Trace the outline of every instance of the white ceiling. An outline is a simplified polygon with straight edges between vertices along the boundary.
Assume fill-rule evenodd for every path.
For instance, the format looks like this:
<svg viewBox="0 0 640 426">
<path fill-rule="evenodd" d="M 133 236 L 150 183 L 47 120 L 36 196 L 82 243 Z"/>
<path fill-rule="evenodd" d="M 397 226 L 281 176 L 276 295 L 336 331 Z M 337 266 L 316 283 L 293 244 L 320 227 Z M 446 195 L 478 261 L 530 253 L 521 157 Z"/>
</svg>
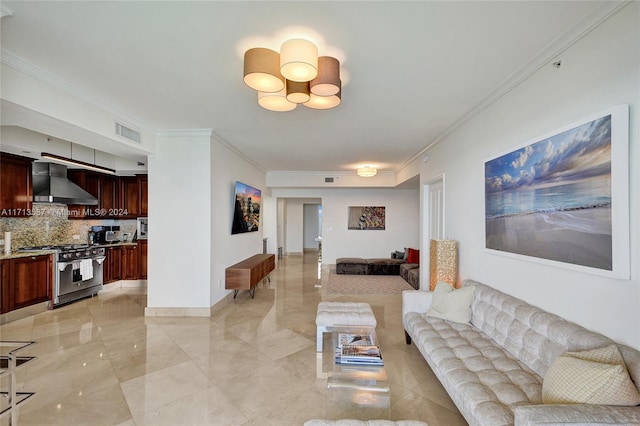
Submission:
<svg viewBox="0 0 640 426">
<path fill-rule="evenodd" d="M 14 15 L 2 18 L 1 48 L 52 74 L 150 129 L 210 129 L 267 171 L 352 171 L 357 165 L 370 164 L 382 170 L 396 171 L 452 128 L 539 66 L 546 66 L 577 35 L 594 23 L 613 2 L 557 1 L 480 1 L 462 2 L 436 1 L 316 2 L 169 1 L 115 2 L 86 1 L 1 1 Z M 277 49 L 280 42 L 305 30 L 318 45 L 320 54 L 334 54 L 342 60 L 344 80 L 342 106 L 325 112 L 300 107 L 288 113 L 271 112 L 258 107 L 255 93 L 242 82 L 242 54 L 246 48 L 260 45 Z"/>
</svg>

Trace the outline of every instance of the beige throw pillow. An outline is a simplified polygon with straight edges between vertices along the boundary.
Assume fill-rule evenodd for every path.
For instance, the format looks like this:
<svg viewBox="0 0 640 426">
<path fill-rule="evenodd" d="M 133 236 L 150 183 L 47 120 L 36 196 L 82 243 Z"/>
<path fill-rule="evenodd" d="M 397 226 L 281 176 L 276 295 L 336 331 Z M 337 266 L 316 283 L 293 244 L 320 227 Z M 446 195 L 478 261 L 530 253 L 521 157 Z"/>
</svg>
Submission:
<svg viewBox="0 0 640 426">
<path fill-rule="evenodd" d="M 460 323 L 469 323 L 471 319 L 471 304 L 473 300 L 475 290 L 475 286 L 468 286 L 458 289 L 454 289 L 451 285 L 442 282 L 438 282 L 434 291 L 430 308 L 425 315 Z"/>
<path fill-rule="evenodd" d="M 632 406 L 640 404 L 640 394 L 631 379 L 625 365 L 624 360 L 616 344 L 605 347 L 581 352 L 569 352 L 558 357 L 549 368 L 543 380 L 542 397 L 543 403 L 550 404 L 584 403 L 589 404 L 617 405 Z"/>
</svg>

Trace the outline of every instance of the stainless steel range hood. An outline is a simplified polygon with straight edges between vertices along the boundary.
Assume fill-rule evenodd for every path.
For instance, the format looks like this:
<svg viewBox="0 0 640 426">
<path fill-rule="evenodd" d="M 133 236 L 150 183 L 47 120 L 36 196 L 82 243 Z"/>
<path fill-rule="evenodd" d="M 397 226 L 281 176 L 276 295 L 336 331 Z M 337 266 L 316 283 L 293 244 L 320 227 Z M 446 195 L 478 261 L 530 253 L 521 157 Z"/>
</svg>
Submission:
<svg viewBox="0 0 640 426">
<path fill-rule="evenodd" d="M 95 197 L 72 182 L 67 179 L 67 167 L 59 164 L 42 162 L 34 162 L 32 171 L 33 183 L 33 202 L 39 202 L 58 203 L 80 205 L 97 205 L 98 201 Z"/>
</svg>

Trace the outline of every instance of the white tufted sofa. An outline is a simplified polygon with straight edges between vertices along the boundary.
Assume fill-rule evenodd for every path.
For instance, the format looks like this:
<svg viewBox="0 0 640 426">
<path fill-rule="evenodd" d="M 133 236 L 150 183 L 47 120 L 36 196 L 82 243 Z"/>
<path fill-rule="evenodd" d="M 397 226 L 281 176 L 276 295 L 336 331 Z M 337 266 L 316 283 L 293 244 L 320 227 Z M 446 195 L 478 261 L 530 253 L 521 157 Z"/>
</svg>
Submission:
<svg viewBox="0 0 640 426">
<path fill-rule="evenodd" d="M 567 351 L 581 351 L 605 346 L 614 343 L 609 339 L 478 282 L 467 280 L 463 285 L 475 285 L 471 324 L 462 324 L 424 315 L 430 306 L 433 292 L 410 290 L 403 292 L 403 323 L 408 343 L 413 341 L 458 408 L 469 424 L 493 426 L 508 425 L 554 425 L 577 424 L 582 425 L 615 424 L 640 425 L 640 406 L 630 407 L 578 404 L 554 405 L 542 403 L 542 384 L 545 373 L 555 358 Z M 635 386 L 640 390 L 640 352 L 626 346 L 618 345 Z"/>
</svg>

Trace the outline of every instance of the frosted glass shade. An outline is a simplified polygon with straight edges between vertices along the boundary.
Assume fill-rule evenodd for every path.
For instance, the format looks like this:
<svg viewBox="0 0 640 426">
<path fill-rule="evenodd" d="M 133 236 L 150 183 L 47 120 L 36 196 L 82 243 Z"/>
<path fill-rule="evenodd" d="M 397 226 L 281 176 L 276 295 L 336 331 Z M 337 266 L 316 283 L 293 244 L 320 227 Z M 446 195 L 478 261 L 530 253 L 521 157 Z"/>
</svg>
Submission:
<svg viewBox="0 0 640 426">
<path fill-rule="evenodd" d="M 258 104 L 262 107 L 269 110 L 273 111 L 282 112 L 291 111 L 297 107 L 296 103 L 289 102 L 286 98 L 285 88 L 278 92 L 258 92 Z"/>
<path fill-rule="evenodd" d="M 254 90 L 266 92 L 277 92 L 283 89 L 285 84 L 284 78 L 280 73 L 280 55 L 276 52 L 272 50 L 264 48 L 253 48 L 246 51 L 244 57 L 244 82 Z"/>
<path fill-rule="evenodd" d="M 338 106 L 341 102 L 341 91 L 336 94 L 331 96 L 321 96 L 315 95 L 311 93 L 309 101 L 304 103 L 305 106 L 310 108 L 317 109 L 330 109 Z"/>
<path fill-rule="evenodd" d="M 286 79 L 297 82 L 309 81 L 313 79 L 317 76 L 318 68 L 318 50 L 316 46 L 308 40 L 300 39 L 293 39 L 285 41 L 281 46 L 280 53 L 280 72 Z"/>
<path fill-rule="evenodd" d="M 453 240 L 430 240 L 430 261 L 429 265 L 430 285 L 429 284 L 430 292 L 434 290 L 438 282 L 443 282 L 455 287 L 457 280 L 457 267 L 458 263 L 457 242 Z"/>
<path fill-rule="evenodd" d="M 309 101 L 310 99 L 309 82 L 295 82 L 287 80 L 286 83 L 286 97 L 288 101 L 296 103 L 303 103 Z"/>
<path fill-rule="evenodd" d="M 318 74 L 310 83 L 310 87 L 311 93 L 321 96 L 329 96 L 337 94 L 341 90 L 340 69 L 340 62 L 335 58 L 327 56 L 322 56 L 318 58 Z"/>
<path fill-rule="evenodd" d="M 364 167 L 357 169 L 357 174 L 362 177 L 372 177 L 376 175 L 377 174 L 377 170 L 376 168 L 368 167 Z"/>
</svg>

